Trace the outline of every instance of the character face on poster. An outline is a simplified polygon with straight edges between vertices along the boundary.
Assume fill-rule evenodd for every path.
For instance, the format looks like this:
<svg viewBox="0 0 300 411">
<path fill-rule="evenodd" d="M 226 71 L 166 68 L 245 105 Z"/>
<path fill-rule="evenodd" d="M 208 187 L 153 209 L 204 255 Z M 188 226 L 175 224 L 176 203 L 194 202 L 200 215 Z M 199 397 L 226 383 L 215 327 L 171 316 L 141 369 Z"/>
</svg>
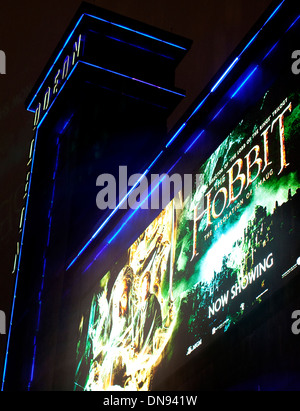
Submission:
<svg viewBox="0 0 300 411">
<path fill-rule="evenodd" d="M 197 172 L 199 180 L 194 191 L 177 207 L 182 198 L 180 192 L 132 245 L 126 255 L 125 262 L 116 276 L 111 271 L 99 277 L 100 282 L 79 327 L 80 335 L 78 339 L 76 385 L 86 390 L 110 390 L 114 389 L 149 390 L 156 373 L 162 372 L 162 365 L 171 368 L 185 362 L 187 357 L 200 350 L 239 321 L 245 315 L 293 276 L 299 274 L 300 249 L 297 238 L 299 232 L 300 182 L 298 159 L 298 141 L 300 130 L 300 91 L 287 91 L 274 86 L 245 117 Z M 83 332 L 83 324 L 88 322 L 87 333 Z"/>
</svg>

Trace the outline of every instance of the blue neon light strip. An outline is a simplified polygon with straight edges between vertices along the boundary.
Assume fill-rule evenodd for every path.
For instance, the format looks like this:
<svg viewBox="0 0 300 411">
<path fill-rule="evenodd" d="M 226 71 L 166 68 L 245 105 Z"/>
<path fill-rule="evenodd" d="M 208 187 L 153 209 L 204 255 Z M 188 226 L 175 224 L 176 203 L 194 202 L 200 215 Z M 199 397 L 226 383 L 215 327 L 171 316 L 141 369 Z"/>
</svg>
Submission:
<svg viewBox="0 0 300 411">
<path fill-rule="evenodd" d="M 85 15 L 96 19 L 101 21 L 126 30 L 140 35 L 151 39 L 157 41 L 171 46 L 182 50 L 186 50 L 187 49 L 177 44 L 163 40 L 157 37 L 141 32 L 130 28 L 126 26 L 111 22 L 107 20 L 89 14 L 85 14 Z"/>
<path fill-rule="evenodd" d="M 259 66 L 257 65 L 251 72 L 238 88 L 236 90 L 231 97 L 232 98 L 234 98 L 243 87 L 246 83 L 252 76 L 258 68 Z"/>
<path fill-rule="evenodd" d="M 184 97 L 185 95 L 181 93 L 162 87 L 136 78 L 126 75 L 122 73 L 111 70 L 94 64 L 86 62 L 82 60 L 80 60 L 79 59 L 78 64 L 79 62 L 89 66 L 94 67 L 101 70 L 120 76 L 131 80 L 136 81 L 149 86 L 152 87 L 154 87 L 161 90 L 177 95 Z"/>
<path fill-rule="evenodd" d="M 228 103 L 227 101 L 221 109 L 219 109 L 219 110 L 214 116 L 212 119 L 213 122 L 219 115 L 223 110 Z"/>
<path fill-rule="evenodd" d="M 166 145 L 166 148 L 168 148 L 175 139 L 181 132 L 185 127 L 186 126 L 186 122 L 184 122 L 178 130 L 169 141 Z"/>
<path fill-rule="evenodd" d="M 124 41 L 118 38 L 106 35 L 106 37 L 112 40 L 125 44 L 138 49 L 148 52 L 152 54 L 155 54 L 162 57 L 170 60 L 174 60 L 174 58 L 166 55 L 161 54 L 151 50 L 144 47 L 139 46 L 135 44 Z"/>
<path fill-rule="evenodd" d="M 241 53 L 241 54 L 252 44 L 255 39 L 266 25 L 275 15 L 279 10 L 285 1 L 286 0 L 283 0 L 273 12 L 266 21 L 263 25 L 253 37 L 247 44 Z"/>
<path fill-rule="evenodd" d="M 269 17 L 262 27 L 261 29 L 268 23 L 279 10 L 285 1 L 286 0 L 283 0 L 273 12 Z"/>
<path fill-rule="evenodd" d="M 289 27 L 286 31 L 287 32 L 293 27 L 300 18 L 300 14 L 295 20 Z"/>
<path fill-rule="evenodd" d="M 152 168 L 152 167 L 157 161 L 163 153 L 164 152 L 162 149 L 161 151 L 157 156 L 152 162 L 149 166 L 148 169 Z"/>
<path fill-rule="evenodd" d="M 212 88 L 211 91 L 212 94 L 218 87 L 221 83 L 226 77 L 236 64 L 239 60 L 239 57 L 237 57 L 233 62 L 227 69 L 224 73 Z"/>
<path fill-rule="evenodd" d="M 185 151 L 185 154 L 189 151 L 198 140 L 202 135 L 205 131 L 206 130 L 202 130 L 200 134 L 197 135 L 197 136 Z"/>
<path fill-rule="evenodd" d="M 202 100 L 195 109 L 192 113 L 187 120 L 187 122 L 194 116 L 196 112 L 200 109 L 207 99 L 209 96 L 210 94 L 211 93 L 207 94 L 205 98 L 202 99 Z"/>
<path fill-rule="evenodd" d="M 241 55 L 247 50 L 257 37 L 259 35 L 260 31 L 260 29 L 252 38 L 247 44 L 244 48 L 241 53 Z"/>
<path fill-rule="evenodd" d="M 279 41 L 275 43 L 268 52 L 263 59 L 263 61 L 270 55 L 277 46 L 279 42 Z"/>
<path fill-rule="evenodd" d="M 101 249 L 97 254 L 95 257 L 90 263 L 84 270 L 83 273 L 85 273 L 92 265 L 98 258 L 108 246 L 110 244 L 106 243 L 102 249 L 101 247 Z"/>
</svg>

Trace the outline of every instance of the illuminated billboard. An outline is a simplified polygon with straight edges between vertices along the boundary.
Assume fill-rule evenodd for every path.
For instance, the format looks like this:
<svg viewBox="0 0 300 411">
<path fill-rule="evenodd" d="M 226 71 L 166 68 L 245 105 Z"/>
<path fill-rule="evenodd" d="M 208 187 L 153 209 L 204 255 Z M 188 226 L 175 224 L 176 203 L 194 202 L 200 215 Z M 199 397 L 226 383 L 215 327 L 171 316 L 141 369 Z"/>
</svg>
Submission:
<svg viewBox="0 0 300 411">
<path fill-rule="evenodd" d="M 282 80 L 272 86 L 252 108 L 202 166 L 195 170 L 196 182 L 193 192 L 186 199 L 179 193 L 137 239 L 124 255 L 118 257 L 109 271 L 95 274 L 99 278 L 91 296 L 82 301 L 78 333 L 74 389 L 95 390 L 149 390 L 157 377 L 166 376 L 227 331 L 300 271 L 300 248 L 298 240 L 300 200 L 300 180 L 297 148 L 300 129 L 300 91 Z"/>
</svg>

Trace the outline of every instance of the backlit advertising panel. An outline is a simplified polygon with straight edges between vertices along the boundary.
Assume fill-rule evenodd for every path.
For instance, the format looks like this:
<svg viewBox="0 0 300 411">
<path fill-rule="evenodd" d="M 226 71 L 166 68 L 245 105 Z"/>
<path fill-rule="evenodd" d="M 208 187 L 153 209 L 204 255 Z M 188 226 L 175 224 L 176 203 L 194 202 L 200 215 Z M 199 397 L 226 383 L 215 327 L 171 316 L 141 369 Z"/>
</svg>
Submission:
<svg viewBox="0 0 300 411">
<path fill-rule="evenodd" d="M 157 377 L 174 370 L 219 337 L 226 332 L 283 286 L 300 271 L 299 223 L 300 195 L 299 155 L 298 144 L 300 128 L 300 91 L 293 85 L 286 84 L 282 79 L 273 85 L 244 117 L 223 142 L 197 171 L 194 191 L 184 199 L 180 192 L 137 239 L 123 256 L 119 256 L 108 272 L 100 273 L 91 298 L 85 298 L 79 320 L 74 386 L 75 390 L 149 390 Z"/>
</svg>

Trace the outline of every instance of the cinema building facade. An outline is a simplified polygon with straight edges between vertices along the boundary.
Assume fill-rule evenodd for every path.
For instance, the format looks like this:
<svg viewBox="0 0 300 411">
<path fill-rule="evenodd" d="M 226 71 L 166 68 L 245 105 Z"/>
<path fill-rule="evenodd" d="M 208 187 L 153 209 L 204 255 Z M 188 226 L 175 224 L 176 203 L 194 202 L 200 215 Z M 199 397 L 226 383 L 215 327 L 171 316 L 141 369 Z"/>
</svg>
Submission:
<svg viewBox="0 0 300 411">
<path fill-rule="evenodd" d="M 2 385 L 2 390 L 145 390 L 264 389 L 294 389 L 300 387 L 300 366 L 292 315 L 300 306 L 300 246 L 299 242 L 300 178 L 299 169 L 300 93 L 296 51 L 299 47 L 300 13 L 295 1 L 274 2 L 172 130 L 167 132 L 167 119 L 186 94 L 174 86 L 175 70 L 192 45 L 189 40 L 87 4 L 82 4 L 26 102 L 28 110 L 32 112 L 34 128 L 26 184 L 26 203 L 22 212 L 23 227 L 15 262 L 16 281 Z"/>
</svg>

